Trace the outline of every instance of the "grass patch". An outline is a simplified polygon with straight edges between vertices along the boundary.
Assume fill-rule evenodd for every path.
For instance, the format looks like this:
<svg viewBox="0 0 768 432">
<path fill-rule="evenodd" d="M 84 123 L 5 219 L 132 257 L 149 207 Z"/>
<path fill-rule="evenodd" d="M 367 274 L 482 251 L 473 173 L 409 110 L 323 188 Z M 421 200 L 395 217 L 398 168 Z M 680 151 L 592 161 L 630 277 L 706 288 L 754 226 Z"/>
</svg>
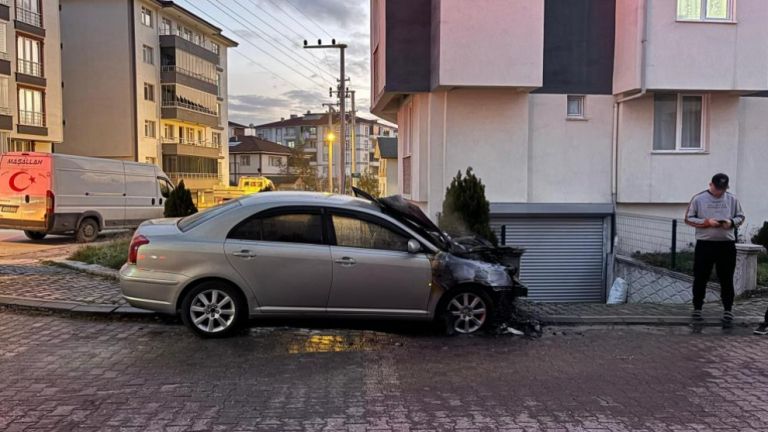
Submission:
<svg viewBox="0 0 768 432">
<path fill-rule="evenodd" d="M 90 264 L 96 264 L 118 270 L 127 260 L 128 250 L 130 242 L 130 238 L 120 238 L 101 244 L 84 246 L 75 251 L 68 259 L 83 262 Z"/>
<path fill-rule="evenodd" d="M 658 267 L 669 269 L 693 276 L 694 253 L 691 251 L 677 252 L 676 262 L 674 270 L 671 265 L 671 253 L 634 253 L 632 257 L 647 264 Z M 768 253 L 759 253 L 757 261 L 757 285 L 768 287 Z M 710 279 L 713 281 L 718 281 L 714 269 Z"/>
</svg>

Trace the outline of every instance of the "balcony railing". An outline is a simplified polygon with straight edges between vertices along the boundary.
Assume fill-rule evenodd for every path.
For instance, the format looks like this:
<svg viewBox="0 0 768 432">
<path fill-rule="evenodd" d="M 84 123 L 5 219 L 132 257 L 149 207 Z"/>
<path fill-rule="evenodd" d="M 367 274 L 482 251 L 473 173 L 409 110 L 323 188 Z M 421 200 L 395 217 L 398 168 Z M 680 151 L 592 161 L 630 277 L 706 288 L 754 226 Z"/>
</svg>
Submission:
<svg viewBox="0 0 768 432">
<path fill-rule="evenodd" d="M 221 173 L 201 173 L 179 172 L 174 172 L 172 171 L 168 173 L 172 180 L 183 179 L 187 179 L 214 180 L 221 179 Z"/>
<path fill-rule="evenodd" d="M 29 111 L 19 110 L 19 115 L 18 122 L 22 125 L 44 127 L 45 125 L 45 114 L 40 112 Z"/>
<path fill-rule="evenodd" d="M 207 82 L 214 85 L 217 85 L 217 81 L 215 78 L 211 78 L 201 74 L 193 72 L 183 68 L 173 65 L 166 65 L 162 67 L 162 72 L 176 72 Z"/>
<path fill-rule="evenodd" d="M 7 0 L 0 0 L 0 5 L 4 5 L 7 6 L 9 5 L 9 1 Z"/>
<path fill-rule="evenodd" d="M 175 100 L 162 100 L 162 108 L 181 108 L 209 115 L 218 117 L 218 113 L 213 109 L 208 108 L 204 106 L 188 100 L 184 98 L 179 98 Z"/>
<path fill-rule="evenodd" d="M 220 54 L 219 53 L 215 45 L 206 40 L 198 41 L 194 40 L 194 38 L 190 39 L 190 37 L 177 29 L 173 28 L 160 28 L 160 35 L 170 35 L 177 36 L 205 49 L 216 54 Z"/>
<path fill-rule="evenodd" d="M 16 18 L 17 20 L 36 27 L 42 28 L 42 16 L 40 13 L 23 8 L 17 4 L 16 9 Z"/>
<path fill-rule="evenodd" d="M 180 144 L 197 146 L 201 147 L 216 148 L 221 148 L 220 144 L 211 141 L 201 140 L 191 140 L 184 138 L 171 138 L 161 137 L 161 144 Z"/>
<path fill-rule="evenodd" d="M 43 77 L 43 67 L 42 63 L 34 62 L 22 59 L 17 59 L 17 71 L 24 74 L 39 77 Z"/>
<path fill-rule="evenodd" d="M 10 115 L 11 113 L 10 108 L 8 107 L 1 107 L 0 105 L 0 115 Z M 0 0 L 1 3 L 2 0 Z"/>
<path fill-rule="evenodd" d="M 10 58 L 7 52 L 0 52 L 0 60 L 10 60 Z M 1 3 L 2 0 L 0 0 Z"/>
</svg>

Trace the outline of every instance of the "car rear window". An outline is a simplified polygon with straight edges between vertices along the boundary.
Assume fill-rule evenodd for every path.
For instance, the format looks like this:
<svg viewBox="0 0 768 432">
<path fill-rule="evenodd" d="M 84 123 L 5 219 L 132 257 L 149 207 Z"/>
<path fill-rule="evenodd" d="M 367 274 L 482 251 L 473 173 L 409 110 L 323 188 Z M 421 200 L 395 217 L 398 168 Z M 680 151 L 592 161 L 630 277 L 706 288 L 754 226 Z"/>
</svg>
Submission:
<svg viewBox="0 0 768 432">
<path fill-rule="evenodd" d="M 178 223 L 178 227 L 182 232 L 186 232 L 207 221 L 240 206 L 239 200 L 230 200 L 221 204 L 183 218 Z"/>
</svg>

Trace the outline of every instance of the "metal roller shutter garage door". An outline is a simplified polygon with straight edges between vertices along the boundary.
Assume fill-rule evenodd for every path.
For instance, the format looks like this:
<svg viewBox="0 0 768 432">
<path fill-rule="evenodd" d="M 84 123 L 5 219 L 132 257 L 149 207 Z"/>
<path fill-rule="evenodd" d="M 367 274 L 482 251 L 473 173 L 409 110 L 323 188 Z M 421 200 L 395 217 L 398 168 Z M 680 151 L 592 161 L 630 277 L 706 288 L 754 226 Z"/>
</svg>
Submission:
<svg viewBox="0 0 768 432">
<path fill-rule="evenodd" d="M 499 237 L 501 233 L 501 226 L 505 225 L 506 245 L 525 247 L 526 251 L 521 260 L 520 280 L 529 287 L 529 298 L 533 300 L 553 302 L 603 302 L 605 296 L 604 279 L 605 265 L 604 218 L 507 218 L 493 220 L 493 228 Z"/>
</svg>

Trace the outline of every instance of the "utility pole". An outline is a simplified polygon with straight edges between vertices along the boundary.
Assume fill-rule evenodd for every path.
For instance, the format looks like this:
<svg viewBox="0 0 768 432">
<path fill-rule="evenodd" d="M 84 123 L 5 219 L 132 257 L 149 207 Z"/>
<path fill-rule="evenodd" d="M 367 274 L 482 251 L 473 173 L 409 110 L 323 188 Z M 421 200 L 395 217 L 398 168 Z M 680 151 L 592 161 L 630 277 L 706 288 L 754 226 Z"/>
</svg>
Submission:
<svg viewBox="0 0 768 432">
<path fill-rule="evenodd" d="M 346 193 L 345 151 L 346 147 L 346 127 L 345 123 L 346 109 L 345 99 L 346 91 L 345 62 L 345 54 L 346 44 L 337 44 L 335 38 L 330 45 L 323 45 L 321 39 L 318 39 L 317 45 L 308 45 L 307 40 L 304 40 L 304 49 L 339 49 L 340 53 L 339 105 L 341 118 L 340 125 L 340 135 L 339 142 L 341 143 L 340 160 L 339 164 L 340 166 L 340 194 Z"/>
<path fill-rule="evenodd" d="M 350 90 L 349 92 L 351 96 L 350 101 L 351 99 L 351 169 L 352 185 L 354 186 L 355 182 L 356 160 L 356 121 L 355 98 L 355 90 Z"/>
<path fill-rule="evenodd" d="M 333 140 L 334 136 L 333 127 L 333 107 L 337 104 L 327 103 L 321 104 L 328 108 L 328 130 L 323 140 L 328 142 L 328 189 L 329 193 L 333 193 Z"/>
</svg>

